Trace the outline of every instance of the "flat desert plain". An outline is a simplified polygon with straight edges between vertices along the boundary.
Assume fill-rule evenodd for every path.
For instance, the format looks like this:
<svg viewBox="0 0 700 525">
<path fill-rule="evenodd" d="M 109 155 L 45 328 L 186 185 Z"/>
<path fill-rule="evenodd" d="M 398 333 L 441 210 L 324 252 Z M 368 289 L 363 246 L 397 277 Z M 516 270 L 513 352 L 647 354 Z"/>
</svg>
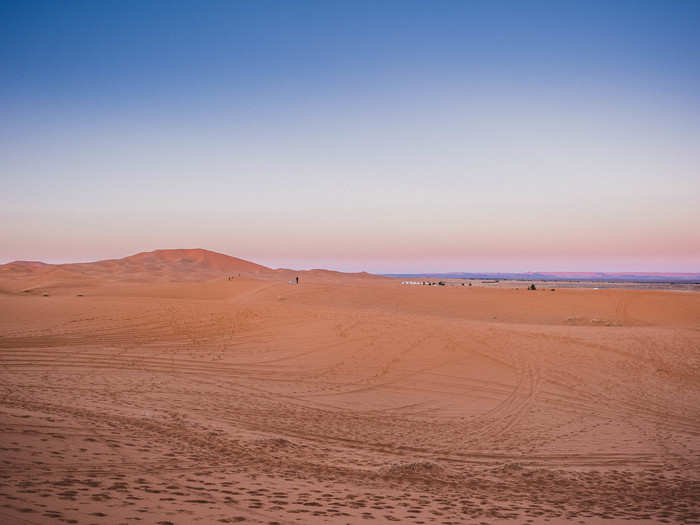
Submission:
<svg viewBox="0 0 700 525">
<path fill-rule="evenodd" d="M 296 287 L 284 275 L 220 277 L 197 282 L 79 283 L 71 281 L 43 293 L 36 283 L 25 293 L 19 276 L 0 295 L 0 523 L 17 524 L 362 523 L 456 524 L 461 523 L 700 523 L 700 293 L 667 291 L 566 289 L 529 291 L 503 288 L 402 286 L 398 280 L 309 274 Z"/>
</svg>

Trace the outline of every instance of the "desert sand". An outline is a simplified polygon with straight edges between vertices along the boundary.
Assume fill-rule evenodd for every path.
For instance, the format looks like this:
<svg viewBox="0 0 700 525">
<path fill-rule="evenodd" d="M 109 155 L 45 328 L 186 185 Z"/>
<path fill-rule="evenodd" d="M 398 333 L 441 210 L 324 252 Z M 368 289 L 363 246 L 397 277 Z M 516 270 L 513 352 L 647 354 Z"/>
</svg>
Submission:
<svg viewBox="0 0 700 525">
<path fill-rule="evenodd" d="M 54 266 L 25 262 L 0 268 L 0 522 L 11 524 L 366 523 L 674 523 L 700 523 L 700 293 L 675 291 L 566 289 L 529 291 L 514 288 L 401 286 L 400 280 L 320 271 L 295 273 L 217 257 L 201 251 L 160 252 L 100 263 Z M 302 276 L 299 287 L 288 282 L 296 275 Z"/>
</svg>

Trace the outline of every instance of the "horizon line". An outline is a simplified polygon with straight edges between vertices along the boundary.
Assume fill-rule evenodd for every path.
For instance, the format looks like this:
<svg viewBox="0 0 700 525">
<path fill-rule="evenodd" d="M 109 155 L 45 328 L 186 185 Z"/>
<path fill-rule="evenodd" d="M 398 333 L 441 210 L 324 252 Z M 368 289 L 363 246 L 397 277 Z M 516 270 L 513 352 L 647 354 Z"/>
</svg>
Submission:
<svg viewBox="0 0 700 525">
<path fill-rule="evenodd" d="M 318 266 L 312 267 L 293 268 L 284 265 L 269 269 L 275 270 L 286 269 L 292 269 L 300 271 L 323 270 L 337 271 L 343 273 L 359 273 L 364 272 L 379 276 L 392 277 L 403 277 L 465 275 L 479 276 L 484 275 L 523 275 L 523 276 L 536 274 L 549 275 L 563 274 L 570 275 L 597 274 L 605 275 L 620 274 L 635 276 L 700 276 L 700 271 L 636 271 L 614 270 L 582 270 L 576 271 L 556 270 L 500 271 L 466 271 L 462 270 L 442 271 L 405 271 L 377 272 L 368 270 L 350 271 Z M 149 250 L 143 250 L 121 257 L 112 257 L 83 260 L 75 260 L 63 262 L 47 262 L 36 259 L 17 259 L 0 262 L 0 266 L 16 263 L 37 263 L 56 266 L 74 264 L 87 264 L 105 261 L 122 259 L 145 253 L 176 251 L 201 251 L 238 259 L 265 266 L 252 259 L 248 259 L 205 248 L 198 247 L 196 248 L 157 248 Z"/>
</svg>

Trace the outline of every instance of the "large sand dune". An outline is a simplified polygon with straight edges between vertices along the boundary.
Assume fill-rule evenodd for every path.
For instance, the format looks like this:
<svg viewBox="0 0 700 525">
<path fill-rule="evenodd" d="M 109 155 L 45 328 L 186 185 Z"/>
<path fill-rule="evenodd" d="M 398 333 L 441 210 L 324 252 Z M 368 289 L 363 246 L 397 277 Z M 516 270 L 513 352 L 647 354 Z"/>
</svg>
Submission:
<svg viewBox="0 0 700 525">
<path fill-rule="evenodd" d="M 325 270 L 298 271 L 289 269 L 273 269 L 242 259 L 203 249 L 168 249 L 140 253 L 119 259 L 83 263 L 49 264 L 37 261 L 15 261 L 0 266 L 0 293 L 23 291 L 27 293 L 50 292 L 65 289 L 101 287 L 112 282 L 120 285 L 165 282 L 199 281 L 223 277 L 255 277 L 259 279 L 292 279 L 300 275 L 306 281 L 349 279 L 383 279 L 381 277 L 365 273 L 343 273 Z"/>
<path fill-rule="evenodd" d="M 554 292 L 470 287 L 407 287 L 389 279 L 349 278 L 338 274 L 308 273 L 300 286 L 288 285 L 286 272 L 246 266 L 239 271 L 216 258 L 197 263 L 143 255 L 141 260 L 104 263 L 105 270 L 80 271 L 36 264 L 0 271 L 0 443 L 0 521 L 7 523 L 387 523 L 609 523 L 615 521 L 700 523 L 700 294 L 688 292 L 566 289 Z M 209 264 L 194 282 L 186 270 Z"/>
</svg>

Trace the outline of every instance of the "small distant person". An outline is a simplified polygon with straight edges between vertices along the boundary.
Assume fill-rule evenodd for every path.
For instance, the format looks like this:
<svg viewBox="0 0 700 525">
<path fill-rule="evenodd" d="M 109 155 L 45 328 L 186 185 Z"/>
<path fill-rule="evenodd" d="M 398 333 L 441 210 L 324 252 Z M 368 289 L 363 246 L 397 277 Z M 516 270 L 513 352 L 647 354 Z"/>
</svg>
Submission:
<svg viewBox="0 0 700 525">
<path fill-rule="evenodd" d="M 296 276 L 296 283 L 298 286 L 299 282 L 299 278 L 300 277 Z"/>
</svg>

